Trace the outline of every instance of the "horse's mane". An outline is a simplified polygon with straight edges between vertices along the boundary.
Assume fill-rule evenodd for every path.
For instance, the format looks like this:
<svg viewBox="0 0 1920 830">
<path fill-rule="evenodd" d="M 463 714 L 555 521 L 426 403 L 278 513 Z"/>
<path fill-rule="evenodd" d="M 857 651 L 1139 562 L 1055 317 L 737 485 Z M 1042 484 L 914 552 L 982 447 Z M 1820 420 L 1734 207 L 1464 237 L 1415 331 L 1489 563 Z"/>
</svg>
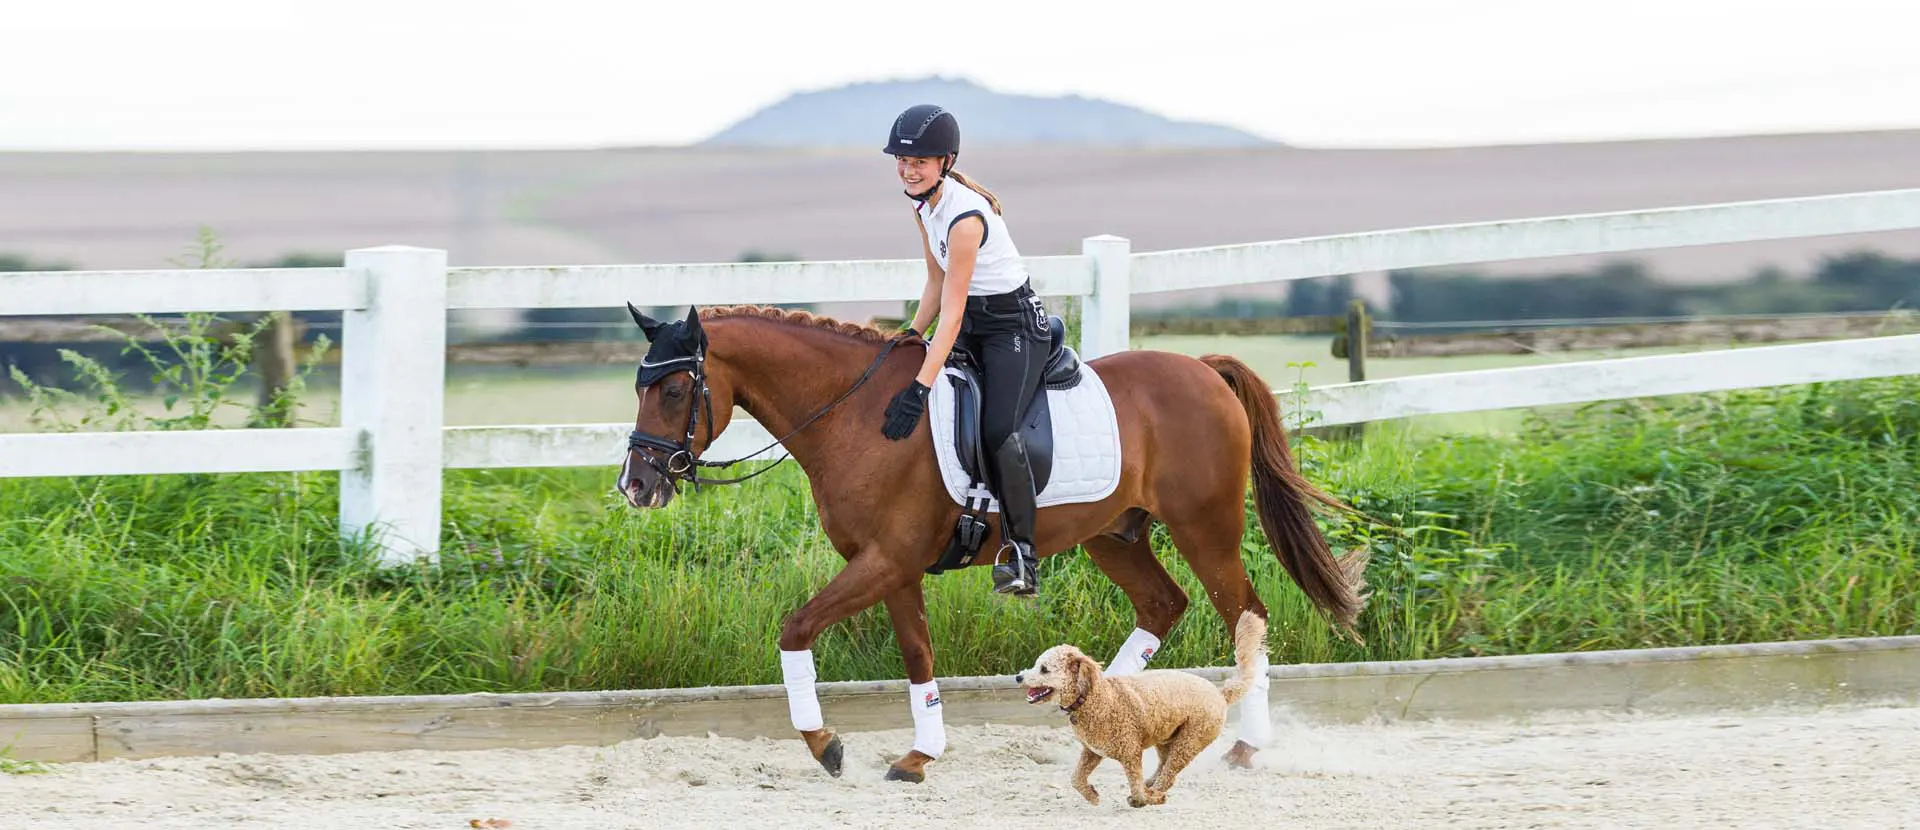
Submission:
<svg viewBox="0 0 1920 830">
<path fill-rule="evenodd" d="M 699 311 L 702 320 L 709 320 L 738 317 L 754 317 L 832 332 L 869 342 L 882 343 L 890 338 L 891 334 L 868 325 L 844 321 L 806 311 L 759 305 L 737 305 L 704 308 Z"/>
</svg>

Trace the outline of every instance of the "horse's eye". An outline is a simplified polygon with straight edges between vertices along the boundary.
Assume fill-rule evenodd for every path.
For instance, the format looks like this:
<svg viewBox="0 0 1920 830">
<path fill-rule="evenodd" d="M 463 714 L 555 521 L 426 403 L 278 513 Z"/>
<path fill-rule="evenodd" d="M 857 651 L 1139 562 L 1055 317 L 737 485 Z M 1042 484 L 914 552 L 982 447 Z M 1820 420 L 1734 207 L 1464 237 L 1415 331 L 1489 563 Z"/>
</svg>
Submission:
<svg viewBox="0 0 1920 830">
<path fill-rule="evenodd" d="M 664 391 L 665 396 L 672 399 L 678 399 L 684 397 L 687 389 L 683 386 L 675 385 L 667 387 Z"/>
</svg>

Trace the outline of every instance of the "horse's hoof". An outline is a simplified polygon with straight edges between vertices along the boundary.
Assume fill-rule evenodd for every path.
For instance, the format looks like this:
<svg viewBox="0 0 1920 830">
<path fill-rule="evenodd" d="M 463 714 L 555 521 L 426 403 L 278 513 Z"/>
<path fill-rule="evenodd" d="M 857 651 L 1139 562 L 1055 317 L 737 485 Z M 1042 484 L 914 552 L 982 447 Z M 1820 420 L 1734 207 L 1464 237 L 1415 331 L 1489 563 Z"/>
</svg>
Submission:
<svg viewBox="0 0 1920 830">
<path fill-rule="evenodd" d="M 885 776 L 885 780 L 892 781 L 902 781 L 912 783 L 922 783 L 925 779 L 924 773 L 905 770 L 896 765 L 890 766 Z"/>
<path fill-rule="evenodd" d="M 841 776 L 844 756 L 844 748 L 838 736 L 826 730 L 802 733 L 811 753 L 830 775 L 837 778 Z"/>
<path fill-rule="evenodd" d="M 826 771 L 833 777 L 841 777 L 843 769 L 844 747 L 837 735 L 831 739 L 818 759 Z"/>
<path fill-rule="evenodd" d="M 1224 758 L 1231 767 L 1241 769 L 1253 769 L 1252 758 L 1258 750 L 1244 741 L 1237 741 Z"/>
<path fill-rule="evenodd" d="M 913 783 L 922 783 L 925 779 L 925 765 L 933 759 L 929 756 L 917 750 L 913 750 L 891 765 L 885 776 L 885 780 L 892 781 L 903 781 Z"/>
</svg>

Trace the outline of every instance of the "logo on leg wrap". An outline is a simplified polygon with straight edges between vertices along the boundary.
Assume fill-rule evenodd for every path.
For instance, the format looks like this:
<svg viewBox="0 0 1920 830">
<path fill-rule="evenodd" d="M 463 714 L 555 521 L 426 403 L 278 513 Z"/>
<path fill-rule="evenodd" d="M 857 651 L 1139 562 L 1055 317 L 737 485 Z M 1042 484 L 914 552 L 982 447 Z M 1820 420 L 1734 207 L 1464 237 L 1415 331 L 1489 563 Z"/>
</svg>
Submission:
<svg viewBox="0 0 1920 830">
<path fill-rule="evenodd" d="M 1155 647 L 1150 646 L 1143 649 L 1140 656 L 1142 663 L 1150 661 L 1155 651 Z"/>
<path fill-rule="evenodd" d="M 930 691 L 924 694 L 923 707 L 930 708 L 941 705 L 941 699 L 937 696 L 935 692 Z"/>
</svg>

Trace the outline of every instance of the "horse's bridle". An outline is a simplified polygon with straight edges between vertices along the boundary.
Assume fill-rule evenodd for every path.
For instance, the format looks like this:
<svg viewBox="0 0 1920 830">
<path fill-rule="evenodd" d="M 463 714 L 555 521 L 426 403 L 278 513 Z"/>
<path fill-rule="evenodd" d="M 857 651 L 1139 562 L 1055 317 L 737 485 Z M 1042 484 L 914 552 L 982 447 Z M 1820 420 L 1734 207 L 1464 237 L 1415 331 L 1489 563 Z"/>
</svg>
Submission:
<svg viewBox="0 0 1920 830">
<path fill-rule="evenodd" d="M 662 476 L 696 482 L 697 476 L 693 472 L 697 466 L 726 466 L 699 460 L 692 449 L 700 415 L 706 414 L 709 435 L 712 435 L 712 413 L 711 396 L 704 368 L 705 347 L 703 343 L 690 355 L 646 366 L 655 370 L 681 363 L 691 364 L 689 370 L 697 388 L 690 406 L 684 435 L 678 442 L 635 429 L 630 433 L 628 445 L 630 451 L 649 449 L 667 453 L 663 462 L 657 454 L 641 452 L 641 457 Z"/>
<path fill-rule="evenodd" d="M 772 464 L 745 476 L 729 479 L 709 479 L 700 477 L 695 471 L 701 467 L 730 467 L 777 446 L 817 420 L 856 391 L 870 379 L 891 351 L 901 341 L 892 338 L 874 359 L 863 374 L 850 388 L 779 439 L 747 455 L 727 461 L 708 461 L 699 458 L 693 447 L 700 418 L 704 413 L 709 436 L 713 435 L 711 394 L 704 366 L 706 345 L 703 341 L 689 355 L 645 366 L 655 370 L 681 363 L 691 364 L 688 369 L 697 388 L 690 406 L 684 436 L 677 441 L 635 429 L 629 434 L 628 446 L 630 453 L 637 453 L 647 464 L 668 480 L 680 480 L 699 485 L 720 485 L 740 483 L 767 472 L 790 458 L 787 454 Z M 667 453 L 663 461 L 657 453 Z"/>
</svg>

